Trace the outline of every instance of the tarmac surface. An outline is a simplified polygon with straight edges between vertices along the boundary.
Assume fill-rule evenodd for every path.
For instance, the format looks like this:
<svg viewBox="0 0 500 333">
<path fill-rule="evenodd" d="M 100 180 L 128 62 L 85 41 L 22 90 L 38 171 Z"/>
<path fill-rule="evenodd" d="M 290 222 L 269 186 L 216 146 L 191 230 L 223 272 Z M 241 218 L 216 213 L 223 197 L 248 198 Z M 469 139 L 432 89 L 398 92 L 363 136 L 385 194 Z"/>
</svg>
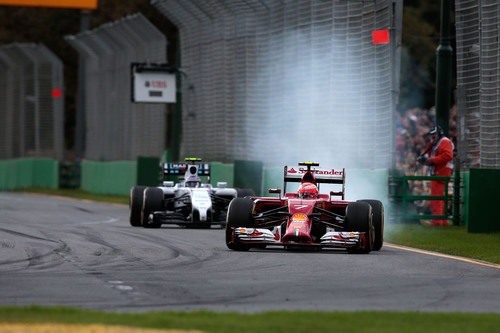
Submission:
<svg viewBox="0 0 500 333">
<path fill-rule="evenodd" d="M 252 250 L 248 252 L 236 252 L 226 249 L 223 230 L 218 228 L 206 229 L 189 229 L 166 225 L 159 229 L 132 228 L 128 221 L 128 207 L 21 193 L 0 192 L 0 305 L 60 305 L 113 311 L 185 310 L 204 309 L 223 311 L 256 312 L 270 310 L 373 310 L 489 312 L 500 313 L 500 268 L 445 257 L 409 251 L 389 245 L 367 255 L 349 254 L 342 250 L 316 252 L 275 250 Z"/>
</svg>

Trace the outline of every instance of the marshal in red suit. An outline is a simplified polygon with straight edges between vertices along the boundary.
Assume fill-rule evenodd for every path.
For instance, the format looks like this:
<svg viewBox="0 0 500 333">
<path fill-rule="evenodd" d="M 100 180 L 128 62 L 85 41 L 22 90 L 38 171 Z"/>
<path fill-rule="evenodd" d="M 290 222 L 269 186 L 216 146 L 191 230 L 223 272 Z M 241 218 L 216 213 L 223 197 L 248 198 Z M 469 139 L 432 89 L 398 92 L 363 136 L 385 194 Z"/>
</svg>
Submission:
<svg viewBox="0 0 500 333">
<path fill-rule="evenodd" d="M 431 166 L 430 170 L 430 174 L 434 176 L 451 176 L 453 169 L 453 154 L 454 146 L 451 140 L 445 136 L 440 126 L 435 126 L 425 135 L 430 141 L 425 150 L 431 153 L 428 158 L 424 157 L 420 161 L 426 165 Z M 444 195 L 445 183 L 444 181 L 431 181 L 431 195 L 441 196 Z M 444 201 L 433 200 L 430 205 L 431 207 L 431 213 L 434 215 L 444 215 Z M 435 226 L 443 226 L 448 225 L 448 220 L 432 220 L 431 224 Z"/>
</svg>

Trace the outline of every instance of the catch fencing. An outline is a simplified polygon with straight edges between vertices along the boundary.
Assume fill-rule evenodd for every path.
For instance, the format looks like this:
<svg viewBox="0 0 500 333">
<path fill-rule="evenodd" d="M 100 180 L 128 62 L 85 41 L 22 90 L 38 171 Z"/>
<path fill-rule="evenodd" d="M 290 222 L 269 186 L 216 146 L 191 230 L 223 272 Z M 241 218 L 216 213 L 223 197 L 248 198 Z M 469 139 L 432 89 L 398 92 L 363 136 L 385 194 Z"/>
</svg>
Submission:
<svg viewBox="0 0 500 333">
<path fill-rule="evenodd" d="M 47 157 L 59 160 L 63 158 L 64 140 L 64 122 L 63 118 L 64 100 L 63 64 L 59 58 L 43 45 L 30 43 L 24 44 L 16 43 L 0 46 L 0 159 L 9 159 L 27 157 Z"/>
<path fill-rule="evenodd" d="M 131 89 L 130 66 L 132 62 L 166 63 L 167 40 L 161 32 L 141 14 L 135 14 L 115 22 L 106 24 L 96 29 L 72 36 L 67 36 L 66 40 L 79 52 L 84 66 L 84 108 L 86 128 L 84 158 L 99 161 L 124 160 L 134 160 L 139 156 L 160 156 L 165 149 L 166 141 L 166 104 L 135 104 L 131 102 Z"/>
<path fill-rule="evenodd" d="M 179 27 L 181 42 L 181 66 L 186 75 L 182 82 L 183 132 L 181 155 L 203 156 L 207 160 L 231 161 L 235 159 L 264 161 L 266 165 L 280 165 L 284 162 L 294 163 L 306 159 L 348 167 L 369 168 L 388 168 L 393 162 L 394 151 L 393 130 L 395 105 L 399 92 L 399 54 L 402 14 L 402 0 L 335 0 L 323 1 L 309 0 L 289 1 L 267 0 L 152 0 L 153 4 Z M 390 43 L 374 45 L 372 41 L 372 31 L 386 29 L 390 31 Z"/>
<path fill-rule="evenodd" d="M 457 76 L 457 100 L 458 112 L 457 123 L 459 142 L 459 157 L 463 167 L 500 168 L 500 2 L 496 0 L 455 0 L 456 14 Z"/>
</svg>

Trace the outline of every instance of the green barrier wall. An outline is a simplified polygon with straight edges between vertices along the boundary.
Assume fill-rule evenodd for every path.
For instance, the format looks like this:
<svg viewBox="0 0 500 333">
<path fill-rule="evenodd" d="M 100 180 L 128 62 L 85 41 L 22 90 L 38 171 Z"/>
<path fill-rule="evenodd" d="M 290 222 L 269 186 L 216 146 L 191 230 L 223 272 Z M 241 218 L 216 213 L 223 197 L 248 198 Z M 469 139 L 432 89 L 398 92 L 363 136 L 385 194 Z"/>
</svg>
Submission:
<svg viewBox="0 0 500 333">
<path fill-rule="evenodd" d="M 160 184 L 162 171 L 160 165 L 160 159 L 156 157 L 145 157 L 139 156 L 137 159 L 137 170 L 136 185 L 151 186 L 157 186 Z"/>
<path fill-rule="evenodd" d="M 261 195 L 262 185 L 263 167 L 263 163 L 258 161 L 235 160 L 234 165 L 234 187 L 241 188 L 249 188 L 253 189 L 256 195 Z"/>
<path fill-rule="evenodd" d="M 38 188 L 58 188 L 59 178 L 59 164 L 56 160 L 41 158 L 23 158 L 25 159 L 5 160 L 0 161 L 0 190 L 10 190 L 33 187 Z"/>
<path fill-rule="evenodd" d="M 165 163 L 168 162 L 172 163 L 174 161 L 171 161 L 172 154 L 169 150 L 165 150 L 162 155 L 161 158 L 161 163 Z"/>
<path fill-rule="evenodd" d="M 84 160 L 81 165 L 81 188 L 92 193 L 105 194 L 128 195 L 132 186 L 136 185 L 137 169 L 137 163 L 134 161 L 125 161 L 99 162 Z"/>
<path fill-rule="evenodd" d="M 500 186 L 500 170 L 490 169 L 470 169 L 469 173 L 468 220 L 467 224 L 468 232 L 475 233 L 487 233 L 500 231 L 500 217 L 498 213 L 499 198 L 498 193 Z"/>
<path fill-rule="evenodd" d="M 270 196 L 277 197 L 279 194 L 269 194 L 268 191 L 270 189 L 275 189 L 280 188 L 283 192 L 283 167 L 278 167 L 274 168 L 263 168 L 263 181 L 262 196 Z"/>
<path fill-rule="evenodd" d="M 31 186 L 33 178 L 33 173 L 31 160 L 27 159 L 19 159 L 15 160 L 8 160 L 0 162 L 0 190 L 10 190 L 22 188 L 26 188 Z"/>
<path fill-rule="evenodd" d="M 42 188 L 59 188 L 59 162 L 51 159 L 33 159 L 33 171 L 34 169 L 32 184 L 33 187 Z"/>
<path fill-rule="evenodd" d="M 227 187 L 234 187 L 234 164 L 226 164 L 218 162 L 210 162 L 211 170 L 211 176 L 210 181 L 211 185 L 215 187 L 217 184 L 217 182 L 227 182 Z"/>
</svg>

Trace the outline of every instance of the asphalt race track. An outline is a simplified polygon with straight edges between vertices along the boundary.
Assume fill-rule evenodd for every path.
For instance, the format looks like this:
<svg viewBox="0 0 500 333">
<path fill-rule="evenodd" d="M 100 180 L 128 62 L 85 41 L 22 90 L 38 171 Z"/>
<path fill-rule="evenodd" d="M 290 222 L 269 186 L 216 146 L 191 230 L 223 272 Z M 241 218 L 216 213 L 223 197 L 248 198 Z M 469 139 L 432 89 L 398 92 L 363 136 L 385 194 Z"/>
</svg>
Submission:
<svg viewBox="0 0 500 333">
<path fill-rule="evenodd" d="M 413 252 L 386 246 L 380 251 L 365 255 L 350 255 L 343 251 L 305 252 L 290 252 L 282 250 L 254 250 L 246 253 L 230 251 L 225 246 L 223 229 L 188 229 L 165 226 L 161 229 L 132 228 L 128 222 L 128 207 L 28 194 L 0 192 L 0 305 L 60 305 L 119 311 L 142 311 L 162 309 L 180 310 L 201 308 L 225 311 L 256 311 L 286 309 L 323 310 L 394 310 L 492 312 L 500 313 L 500 269 L 448 258 Z"/>
</svg>

